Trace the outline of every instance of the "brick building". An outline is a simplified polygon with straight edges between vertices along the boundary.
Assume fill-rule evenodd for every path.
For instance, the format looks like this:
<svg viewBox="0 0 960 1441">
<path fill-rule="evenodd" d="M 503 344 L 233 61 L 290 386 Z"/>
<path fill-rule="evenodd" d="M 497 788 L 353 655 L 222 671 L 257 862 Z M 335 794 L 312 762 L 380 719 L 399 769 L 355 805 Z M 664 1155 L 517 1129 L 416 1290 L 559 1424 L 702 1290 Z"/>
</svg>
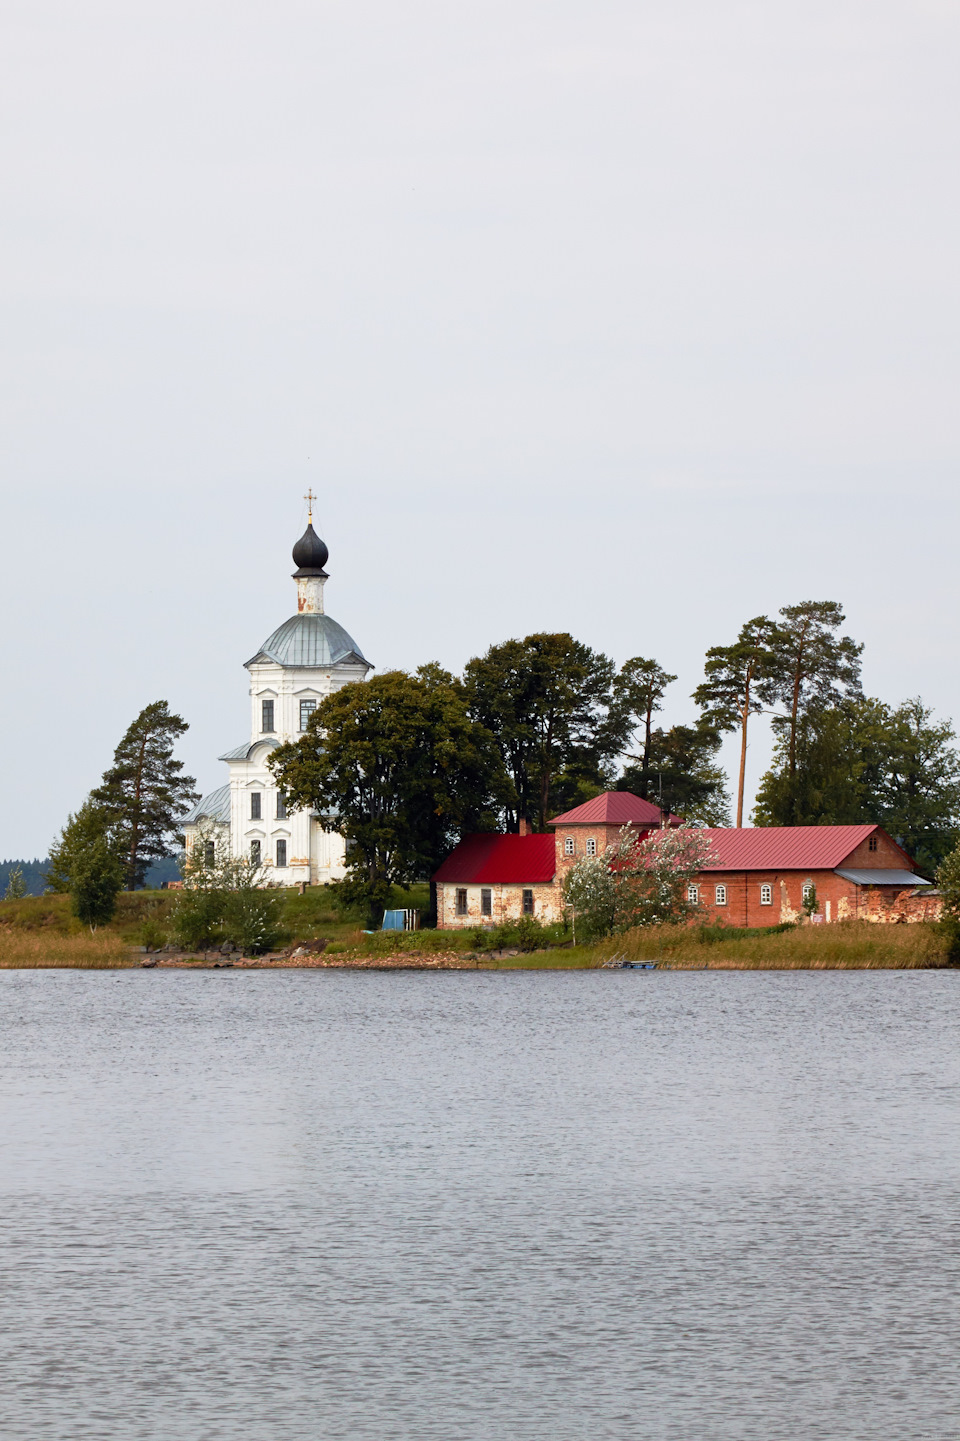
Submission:
<svg viewBox="0 0 960 1441">
<path fill-rule="evenodd" d="M 846 919 L 907 920 L 934 918 L 940 904 L 929 882 L 916 875 L 914 862 L 879 825 L 852 826 L 787 827 L 707 829 L 702 833 L 711 845 L 711 860 L 691 888 L 708 919 L 740 926 L 764 926 L 797 919 L 810 888 L 815 888 L 818 914 L 827 922 Z"/>
<path fill-rule="evenodd" d="M 525 832 L 513 835 L 479 834 L 465 837 L 433 876 L 436 891 L 437 925 L 440 929 L 481 925 L 492 926 L 526 915 L 546 924 L 562 919 L 562 897 L 556 874 L 556 843 L 553 835 Z"/>
<path fill-rule="evenodd" d="M 935 919 L 939 915 L 940 897 L 930 883 L 917 875 L 913 861 L 879 825 L 708 829 L 701 832 L 711 847 L 710 862 L 690 886 L 704 919 L 739 926 L 767 926 L 798 919 L 810 887 L 815 888 L 818 917 L 827 923 L 849 918 L 883 922 Z M 465 838 L 435 874 L 438 926 L 492 925 L 527 914 L 547 923 L 563 918 L 562 879 L 568 869 L 586 856 L 601 855 L 616 842 L 622 825 L 631 824 L 641 838 L 661 826 L 661 812 L 655 805 L 627 792 L 607 792 L 552 820 L 554 835 L 478 835 Z M 667 822 L 675 827 L 683 822 L 671 814 Z"/>
</svg>

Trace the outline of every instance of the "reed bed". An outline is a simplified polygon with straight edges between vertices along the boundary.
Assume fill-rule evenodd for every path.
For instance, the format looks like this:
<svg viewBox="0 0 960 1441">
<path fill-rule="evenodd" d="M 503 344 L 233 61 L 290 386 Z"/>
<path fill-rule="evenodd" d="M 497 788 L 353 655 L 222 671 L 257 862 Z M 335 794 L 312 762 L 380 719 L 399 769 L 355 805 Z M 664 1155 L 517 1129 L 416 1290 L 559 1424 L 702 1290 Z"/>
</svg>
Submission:
<svg viewBox="0 0 960 1441">
<path fill-rule="evenodd" d="M 629 961 L 654 961 L 663 969 L 903 969 L 944 967 L 949 964 L 950 938 L 935 924 L 884 925 L 852 921 L 819 926 L 807 925 L 775 932 L 738 932 L 724 934 L 722 929 L 671 927 L 638 929 L 596 947 L 598 965 L 616 957 Z"/>
<path fill-rule="evenodd" d="M 51 931 L 46 934 L 5 927 L 0 930 L 0 969 L 71 968 L 94 969 L 114 969 L 135 964 L 131 958 L 128 945 L 114 932 L 105 931 L 64 934 Z"/>
</svg>

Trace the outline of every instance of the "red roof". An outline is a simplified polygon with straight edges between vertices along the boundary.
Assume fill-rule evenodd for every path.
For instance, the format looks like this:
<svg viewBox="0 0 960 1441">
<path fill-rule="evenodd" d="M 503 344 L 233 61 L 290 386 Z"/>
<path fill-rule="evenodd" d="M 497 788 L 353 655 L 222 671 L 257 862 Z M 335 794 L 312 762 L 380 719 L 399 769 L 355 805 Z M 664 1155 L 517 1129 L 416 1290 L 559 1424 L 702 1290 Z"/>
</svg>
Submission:
<svg viewBox="0 0 960 1441">
<path fill-rule="evenodd" d="M 464 838 L 433 876 L 433 881 L 463 884 L 491 884 L 506 883 L 531 884 L 552 882 L 556 869 L 556 843 L 553 834 L 516 835 L 476 834 Z"/>
<path fill-rule="evenodd" d="M 659 826 L 661 822 L 661 811 L 656 805 L 629 792 L 623 791 L 608 791 L 548 821 L 549 825 L 606 824 L 624 825 L 630 823 L 642 826 Z M 671 816 L 671 822 L 680 823 L 679 818 Z"/>
<path fill-rule="evenodd" d="M 765 870 L 831 870 L 841 865 L 860 844 L 882 829 L 875 825 L 848 825 L 842 826 L 779 827 L 706 829 L 701 833 L 711 844 L 712 857 L 702 868 L 707 871 Z M 914 864 L 900 851 L 912 870 Z"/>
</svg>

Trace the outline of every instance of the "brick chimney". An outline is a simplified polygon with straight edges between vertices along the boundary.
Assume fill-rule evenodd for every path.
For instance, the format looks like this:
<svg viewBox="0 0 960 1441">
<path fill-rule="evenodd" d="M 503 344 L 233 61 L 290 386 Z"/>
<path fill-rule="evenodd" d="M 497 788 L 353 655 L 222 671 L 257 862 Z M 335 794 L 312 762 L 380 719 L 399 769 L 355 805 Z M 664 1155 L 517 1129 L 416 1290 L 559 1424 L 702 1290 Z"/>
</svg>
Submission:
<svg viewBox="0 0 960 1441">
<path fill-rule="evenodd" d="M 524 816 L 519 819 L 518 834 L 522 836 L 533 834 L 532 827 L 529 822 Z"/>
</svg>

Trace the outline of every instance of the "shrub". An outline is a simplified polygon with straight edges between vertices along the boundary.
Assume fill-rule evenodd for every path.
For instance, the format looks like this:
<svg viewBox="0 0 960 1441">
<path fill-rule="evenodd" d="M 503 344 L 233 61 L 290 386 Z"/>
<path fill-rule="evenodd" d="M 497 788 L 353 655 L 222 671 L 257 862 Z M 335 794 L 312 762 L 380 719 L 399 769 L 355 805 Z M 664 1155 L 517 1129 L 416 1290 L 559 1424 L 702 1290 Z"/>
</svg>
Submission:
<svg viewBox="0 0 960 1441">
<path fill-rule="evenodd" d="M 266 889 L 249 886 L 222 893 L 221 924 L 220 929 L 224 939 L 232 943 L 245 953 L 258 954 L 275 948 L 284 936 L 281 920 L 283 905 L 283 895 L 275 889 Z"/>
</svg>

